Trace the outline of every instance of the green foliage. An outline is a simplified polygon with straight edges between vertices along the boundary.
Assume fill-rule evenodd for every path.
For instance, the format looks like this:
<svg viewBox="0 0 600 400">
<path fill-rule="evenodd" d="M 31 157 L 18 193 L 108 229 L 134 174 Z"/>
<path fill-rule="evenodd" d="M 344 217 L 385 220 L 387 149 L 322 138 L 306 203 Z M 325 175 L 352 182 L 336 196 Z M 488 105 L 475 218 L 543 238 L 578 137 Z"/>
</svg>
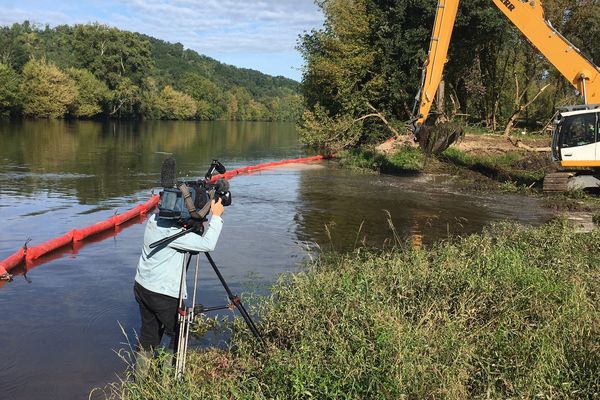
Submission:
<svg viewBox="0 0 600 400">
<path fill-rule="evenodd" d="M 77 66 L 87 69 L 100 79 L 106 82 L 111 89 L 115 89 L 125 75 L 135 83 L 139 84 L 142 78 L 148 74 L 153 66 L 149 43 L 139 35 L 98 24 L 90 24 L 88 25 L 74 25 L 71 37 L 73 49 L 78 55 Z"/>
<path fill-rule="evenodd" d="M 204 120 L 214 120 L 218 119 L 224 115 L 223 105 L 225 100 L 223 96 L 223 91 L 213 82 L 207 78 L 201 76 L 196 73 L 187 73 L 184 77 L 182 83 L 184 92 L 192 97 L 197 103 L 197 114 L 199 119 Z"/>
<path fill-rule="evenodd" d="M 268 110 L 267 112 L 272 121 L 299 121 L 302 115 L 303 105 L 303 97 L 298 94 L 289 94 L 282 97 L 273 97 L 264 101 Z"/>
<path fill-rule="evenodd" d="M 425 165 L 426 156 L 419 148 L 405 147 L 389 154 L 361 149 L 346 150 L 336 155 L 340 160 L 340 165 L 348 168 L 362 170 L 370 170 L 383 173 L 395 173 L 418 172 L 422 171 Z"/>
<path fill-rule="evenodd" d="M 385 87 L 385 83 L 381 75 L 372 74 L 381 53 L 380 49 L 371 44 L 372 26 L 372 18 L 367 8 L 367 0 L 349 2 L 341 0 L 318 2 L 326 16 L 325 29 L 305 35 L 302 39 L 299 49 L 307 63 L 303 78 L 303 89 L 308 110 L 301 125 L 311 126 L 321 131 L 328 129 L 332 121 L 340 121 L 346 132 L 352 131 L 352 140 L 326 140 L 330 146 L 341 148 L 347 148 L 364 141 L 374 130 L 362 131 L 363 123 L 352 129 L 344 127 L 346 124 L 361 117 L 369 112 L 368 103 L 375 97 L 381 94 Z M 331 137 L 340 136 L 340 128 L 329 132 Z M 313 142 L 307 133 L 306 138 Z"/>
<path fill-rule="evenodd" d="M 124 78 L 119 81 L 116 87 L 112 92 L 111 107 L 110 114 L 119 116 L 120 117 L 128 117 L 130 118 L 135 116 L 141 104 L 141 93 L 140 88 L 133 83 L 129 78 Z"/>
<path fill-rule="evenodd" d="M 21 96 L 19 90 L 20 84 L 20 80 L 19 76 L 12 68 L 5 64 L 0 64 L 0 113 L 6 112 L 12 108 L 17 108 L 19 100 Z"/>
<path fill-rule="evenodd" d="M 195 116 L 196 112 L 196 104 L 193 98 L 186 94 L 175 90 L 170 86 L 166 86 L 160 93 L 162 112 L 163 117 L 167 119 L 189 119 Z"/>
<path fill-rule="evenodd" d="M 209 120 L 222 119 L 292 121 L 298 118 L 303 109 L 298 82 L 282 77 L 273 77 L 255 71 L 222 64 L 215 60 L 184 49 L 180 43 L 173 44 L 143 35 L 98 24 L 38 28 L 28 22 L 0 28 L 0 64 L 4 64 L 22 75 L 24 64 L 31 58 L 46 60 L 60 70 L 68 72 L 76 80 L 78 96 L 73 106 L 69 108 L 70 116 L 85 118 L 103 115 L 115 118 L 161 118 L 188 119 L 192 106 L 180 96 L 175 100 L 169 97 L 170 105 L 161 104 L 161 91 L 167 87 L 190 96 L 194 99 L 195 118 Z M 23 99 L 19 98 L 9 106 L 9 111 L 18 114 Z M 181 110 L 172 109 L 174 105 L 182 106 Z M 29 112 L 28 116 L 38 116 Z"/>
<path fill-rule="evenodd" d="M 504 192 L 513 193 L 524 192 L 528 192 L 530 188 L 527 186 L 523 184 L 517 184 L 516 182 L 510 181 L 504 181 L 499 184 L 498 187 L 499 190 Z"/>
<path fill-rule="evenodd" d="M 32 55 L 36 39 L 36 35 L 32 30 L 31 24 L 27 21 L 22 24 L 13 24 L 11 27 L 5 26 L 0 27 L 0 62 L 9 66 L 20 72 L 24 66 Z"/>
<path fill-rule="evenodd" d="M 349 115 L 330 117 L 325 109 L 318 103 L 312 111 L 305 111 L 301 122 L 298 129 L 301 140 L 310 146 L 325 149 L 334 153 L 342 149 L 354 146 L 360 141 L 362 123 L 355 122 Z"/>
<path fill-rule="evenodd" d="M 317 1 L 325 17 L 324 28 L 302 36 L 299 49 L 307 63 L 302 82 L 308 110 L 313 112 L 318 104 L 325 110 L 324 116 L 355 120 L 370 114 L 373 107 L 393 125 L 410 118 L 412 102 L 421 82 L 421 68 L 426 58 L 437 2 L 429 0 L 369 0 L 351 1 Z M 503 127 L 517 109 L 538 94 L 541 88 L 551 84 L 519 117 L 517 125 L 535 129 L 545 125 L 551 118 L 557 106 L 576 102 L 572 87 L 522 36 L 492 2 L 485 0 L 462 0 L 457 15 L 445 69 L 445 109 L 433 110 L 434 114 L 463 115 L 467 122 L 479 124 L 493 131 Z M 543 4 L 552 23 L 567 37 L 598 62 L 599 56 L 593 38 L 600 37 L 600 2 L 593 1 L 546 0 Z M 388 134 L 378 119 L 369 119 L 361 128 L 360 140 L 346 145 L 350 147 L 381 140 Z M 316 114 L 307 114 L 314 121 Z"/>
<path fill-rule="evenodd" d="M 190 353 L 184 379 L 180 381 L 149 379 L 142 382 L 129 380 L 112 386 L 112 398 L 130 399 L 196 398 L 301 399 L 371 399 L 562 398 L 595 398 L 600 384 L 600 298 L 596 289 L 600 263 L 597 245 L 600 238 L 600 228 L 585 234 L 577 234 L 561 220 L 538 228 L 526 228 L 513 224 L 496 225 L 480 234 L 437 244 L 423 250 L 400 244 L 399 248 L 384 252 L 371 252 L 361 248 L 350 254 L 324 254 L 303 272 L 282 278 L 272 289 L 272 294 L 262 306 L 260 327 L 268 343 L 267 351 L 262 352 L 238 318 L 230 350 L 209 349 Z"/>
<path fill-rule="evenodd" d="M 64 116 L 69 106 L 73 104 L 77 95 L 77 90 L 73 81 L 65 74 L 54 65 L 43 60 L 32 59 L 23 67 L 23 79 L 20 90 L 23 95 L 23 111 L 25 115 L 44 118 L 59 118 Z"/>
<path fill-rule="evenodd" d="M 66 72 L 69 77 L 74 81 L 77 91 L 77 95 L 74 101 L 70 106 L 70 114 L 79 118 L 84 117 L 93 117 L 103 112 L 110 97 L 110 93 L 107 86 L 103 82 L 99 80 L 90 72 L 84 69 L 69 68 Z"/>
<path fill-rule="evenodd" d="M 250 94 L 246 89 L 237 86 L 227 91 L 225 95 L 227 107 L 226 112 L 229 120 L 249 120 L 256 119 L 256 114 L 257 110 L 253 104 L 253 100 Z"/>
<path fill-rule="evenodd" d="M 418 148 L 406 147 L 386 156 L 386 162 L 382 168 L 382 172 L 415 172 L 422 171 L 424 167 L 426 158 L 423 152 Z"/>
<path fill-rule="evenodd" d="M 142 86 L 140 104 L 140 112 L 146 119 L 159 119 L 163 116 L 161 98 L 155 78 L 144 78 L 142 82 Z"/>
<path fill-rule="evenodd" d="M 337 153 L 336 156 L 339 160 L 340 166 L 351 169 L 368 172 L 370 171 L 375 172 L 381 172 L 382 165 L 385 163 L 385 154 L 363 149 L 351 149 Z"/>
</svg>

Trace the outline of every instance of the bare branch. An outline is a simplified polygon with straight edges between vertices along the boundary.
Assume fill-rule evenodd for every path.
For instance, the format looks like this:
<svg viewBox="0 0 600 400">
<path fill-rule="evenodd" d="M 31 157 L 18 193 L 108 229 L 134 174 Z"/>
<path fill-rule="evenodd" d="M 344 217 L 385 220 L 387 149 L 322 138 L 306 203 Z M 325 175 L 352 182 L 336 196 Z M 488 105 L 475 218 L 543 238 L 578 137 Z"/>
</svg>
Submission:
<svg viewBox="0 0 600 400">
<path fill-rule="evenodd" d="M 523 111 L 533 103 L 542 93 L 550 84 L 547 84 L 539 90 L 537 94 L 527 103 L 522 105 L 517 104 L 517 109 L 513 111 L 513 113 L 509 119 L 505 127 L 504 134 L 505 138 L 509 136 L 514 123 L 522 111 Z"/>
<path fill-rule="evenodd" d="M 382 121 L 386 126 L 394 135 L 397 138 L 401 136 L 399 132 L 390 124 L 381 112 L 380 112 L 374 107 L 369 103 L 367 101 L 367 106 L 374 111 L 375 111 L 375 114 L 371 114 L 371 116 L 375 116 L 382 120 Z"/>
<path fill-rule="evenodd" d="M 507 139 L 513 146 L 524 149 L 531 152 L 550 152 L 552 148 L 548 147 L 532 147 L 525 144 L 519 139 L 517 139 L 513 140 L 512 138 L 508 137 L 507 138 Z"/>
<path fill-rule="evenodd" d="M 372 113 L 374 114 L 370 114 L 364 115 L 352 121 L 354 122 L 358 122 L 365 119 L 372 117 L 379 117 L 380 115 L 376 113 Z"/>
</svg>

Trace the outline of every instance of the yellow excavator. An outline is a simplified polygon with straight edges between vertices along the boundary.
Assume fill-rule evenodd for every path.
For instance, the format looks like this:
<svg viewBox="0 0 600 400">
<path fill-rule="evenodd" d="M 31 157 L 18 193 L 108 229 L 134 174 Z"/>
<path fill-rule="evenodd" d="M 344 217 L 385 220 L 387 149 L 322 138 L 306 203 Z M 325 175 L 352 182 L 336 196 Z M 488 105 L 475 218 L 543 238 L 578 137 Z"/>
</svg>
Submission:
<svg viewBox="0 0 600 400">
<path fill-rule="evenodd" d="M 544 191 L 561 191 L 584 188 L 600 187 L 600 69 L 554 28 L 545 18 L 541 0 L 490 0 L 516 27 L 576 89 L 582 97 L 583 104 L 558 109 L 555 120 L 551 147 L 553 160 L 560 163 L 559 172 L 547 174 L 544 180 Z M 423 125 L 428 116 L 441 81 L 448 50 L 460 0 L 439 0 L 428 55 L 425 65 L 421 89 L 416 99 L 412 129 L 417 139 L 423 147 Z M 450 144 L 455 138 L 447 139 Z"/>
</svg>

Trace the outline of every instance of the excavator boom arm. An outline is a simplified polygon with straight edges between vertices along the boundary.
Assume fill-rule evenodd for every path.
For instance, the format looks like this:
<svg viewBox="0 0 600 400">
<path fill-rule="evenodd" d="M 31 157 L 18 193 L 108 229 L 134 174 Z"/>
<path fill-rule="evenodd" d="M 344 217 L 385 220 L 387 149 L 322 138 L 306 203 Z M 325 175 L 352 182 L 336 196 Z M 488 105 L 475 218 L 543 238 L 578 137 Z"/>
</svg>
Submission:
<svg viewBox="0 0 600 400">
<path fill-rule="evenodd" d="M 572 44 L 545 20 L 541 0 L 491 0 L 520 31 L 546 58 L 582 95 L 586 104 L 600 103 L 600 70 L 589 60 Z M 415 108 L 417 126 L 422 125 L 429 113 L 442 76 L 454 23 L 460 0 L 438 0 L 438 6 L 422 83 L 421 90 L 417 97 L 418 104 Z"/>
<path fill-rule="evenodd" d="M 436 92 L 441 81 L 444 67 L 447 61 L 447 53 L 458 9 L 459 0 L 439 0 L 438 3 L 434 25 L 430 41 L 430 46 L 423 73 L 423 78 L 420 91 L 416 100 L 418 103 L 418 110 L 416 123 L 420 125 L 424 122 L 428 115 L 434 100 Z"/>
</svg>

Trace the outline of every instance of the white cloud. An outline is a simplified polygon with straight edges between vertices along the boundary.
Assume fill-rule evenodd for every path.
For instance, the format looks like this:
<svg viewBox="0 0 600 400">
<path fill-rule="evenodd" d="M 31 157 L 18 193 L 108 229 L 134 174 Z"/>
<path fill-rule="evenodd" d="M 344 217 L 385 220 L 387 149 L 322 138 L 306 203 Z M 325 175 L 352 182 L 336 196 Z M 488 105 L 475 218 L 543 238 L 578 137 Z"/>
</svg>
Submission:
<svg viewBox="0 0 600 400">
<path fill-rule="evenodd" d="M 28 20 L 33 23 L 41 25 L 49 24 L 53 25 L 57 25 L 70 23 L 70 17 L 62 12 L 39 10 L 41 11 L 34 14 L 27 10 L 23 9 L 4 8 L 0 5 L 0 25 L 11 25 L 14 23 L 21 22 Z"/>
<path fill-rule="evenodd" d="M 288 51 L 294 48 L 298 34 L 321 25 L 322 17 L 310 0 L 298 1 L 246 1 L 238 0 L 214 1 L 174 0 L 170 2 L 155 0 L 127 0 L 129 13 L 121 15 L 121 21 L 126 24 L 146 33 L 150 31 L 156 32 L 155 36 L 171 40 L 175 37 L 182 37 L 191 40 L 189 44 L 180 39 L 176 39 L 185 45 L 215 50 L 220 48 L 227 52 L 239 50 L 243 51 L 254 50 L 263 52 L 269 50 L 273 52 Z"/>
<path fill-rule="evenodd" d="M 323 18 L 320 12 L 311 0 L 104 0 L 50 2 L 39 0 L 22 0 L 11 5 L 0 5 L 0 24 L 6 25 L 27 20 L 51 25 L 98 22 L 126 30 L 138 32 L 170 42 L 180 42 L 186 47 L 218 59 L 222 55 L 246 54 L 274 54 L 271 64 L 277 62 L 276 54 L 288 55 L 293 52 L 299 35 L 306 31 L 321 27 Z M 289 77 L 290 67 L 299 67 L 299 65 L 284 65 L 281 70 Z"/>
</svg>

